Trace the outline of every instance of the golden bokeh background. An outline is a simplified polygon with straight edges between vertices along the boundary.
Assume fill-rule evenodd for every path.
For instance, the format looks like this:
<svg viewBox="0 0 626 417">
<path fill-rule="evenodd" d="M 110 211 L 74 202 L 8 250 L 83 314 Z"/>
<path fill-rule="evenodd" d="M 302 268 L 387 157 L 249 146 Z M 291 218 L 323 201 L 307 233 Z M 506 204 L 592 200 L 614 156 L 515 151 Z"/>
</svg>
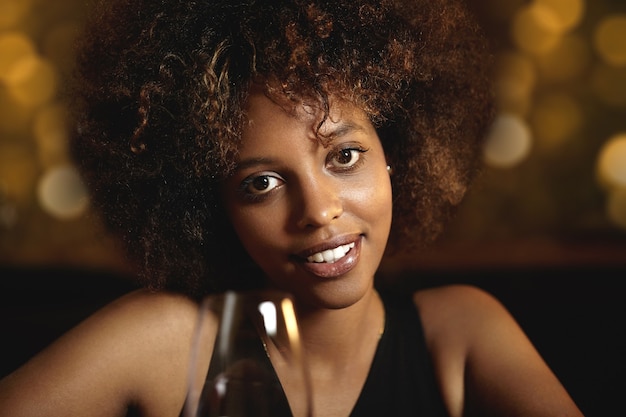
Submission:
<svg viewBox="0 0 626 417">
<path fill-rule="evenodd" d="M 499 111 L 484 150 L 486 169 L 446 236 L 431 249 L 397 261 L 434 268 L 467 268 L 499 265 L 626 264 L 626 3 L 622 0 L 471 0 L 472 4 L 492 40 L 497 63 L 495 77 Z M 87 8 L 82 0 L 0 0 L 0 266 L 59 266 L 125 271 L 127 266 L 89 206 L 86 193 L 67 154 L 68 129 L 63 102 L 63 80 L 72 67 L 72 42 L 77 36 Z M 387 263 L 386 268 L 395 268 L 398 264 Z"/>
</svg>

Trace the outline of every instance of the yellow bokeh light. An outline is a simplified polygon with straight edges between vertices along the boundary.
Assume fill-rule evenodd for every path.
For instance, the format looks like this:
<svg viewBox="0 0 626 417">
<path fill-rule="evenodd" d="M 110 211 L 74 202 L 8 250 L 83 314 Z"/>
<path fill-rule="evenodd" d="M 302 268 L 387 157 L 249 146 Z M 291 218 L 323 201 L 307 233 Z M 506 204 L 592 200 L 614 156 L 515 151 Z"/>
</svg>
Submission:
<svg viewBox="0 0 626 417">
<path fill-rule="evenodd" d="M 483 151 L 484 159 L 487 164 L 493 167 L 502 168 L 509 168 L 514 166 L 526 159 L 530 152 L 532 145 L 532 137 L 531 132 L 527 124 L 520 118 L 514 115 L 502 113 L 497 117 L 487 137 Z"/>
<path fill-rule="evenodd" d="M 601 58 L 608 64 L 622 67 L 626 65 L 626 15 L 611 15 L 602 20 L 598 26 L 594 34 L 594 43 L 597 51 Z"/>
<path fill-rule="evenodd" d="M 540 2 L 536 1 L 528 5 L 528 16 L 532 19 L 533 25 L 546 31 L 561 34 L 560 27 L 559 18 L 553 9 Z"/>
<path fill-rule="evenodd" d="M 3 191 L 9 199 L 21 204 L 30 200 L 32 194 L 38 168 L 31 153 L 28 148 L 21 145 L 0 142 L 0 184 L 4 184 Z"/>
<path fill-rule="evenodd" d="M 34 56 L 29 56 L 22 60 L 14 66 L 13 70 L 8 78 L 9 84 L 9 91 L 12 97 L 17 101 L 25 105 L 34 107 L 45 103 L 51 100 L 56 94 L 58 85 L 57 73 L 53 64 L 49 61 L 40 57 Z"/>
<path fill-rule="evenodd" d="M 5 88 L 0 88 L 0 131 L 6 134 L 15 135 L 27 135 L 32 127 L 30 125 L 32 113 L 30 109 L 14 100 L 8 93 Z M 3 141 L 0 137 L 0 143 Z"/>
<path fill-rule="evenodd" d="M 558 33 L 563 33 L 571 30 L 580 24 L 585 12 L 585 4 L 584 0 L 535 0 L 536 5 L 542 10 L 544 15 L 550 18 L 545 22 L 550 25 L 551 29 Z"/>
<path fill-rule="evenodd" d="M 537 58 L 536 63 L 541 75 L 542 81 L 563 83 L 573 81 L 583 76 L 591 61 L 591 49 L 587 40 L 578 34 L 569 34 L 561 38 L 561 41 L 548 53 Z"/>
<path fill-rule="evenodd" d="M 495 82 L 496 86 L 496 95 L 500 110 L 519 114 L 523 114 L 527 111 L 536 81 L 536 70 L 532 62 L 524 55 L 514 52 L 510 52 L 505 54 L 501 54 L 498 59 L 497 74 Z"/>
<path fill-rule="evenodd" d="M 608 189 L 622 188 L 626 188 L 626 133 L 622 133 L 611 138 L 604 144 L 598 156 L 597 163 L 597 172 L 599 183 L 604 187 Z"/>
<path fill-rule="evenodd" d="M 577 132 L 582 124 L 583 112 L 578 102 L 568 95 L 564 94 L 552 94 L 541 97 L 535 104 L 531 118 L 533 129 L 538 147 L 546 149 L 553 149 L 571 137 Z"/>
<path fill-rule="evenodd" d="M 61 165 L 46 171 L 39 181 L 37 188 L 37 192 L 38 200 L 41 206 L 47 213 L 60 220 L 67 220 L 75 218 L 84 213 L 88 205 L 88 196 L 84 185 L 78 173 L 74 167 L 70 165 Z"/>
<path fill-rule="evenodd" d="M 0 35 L 0 82 L 11 82 L 10 79 L 15 70 L 15 66 L 25 59 L 36 54 L 36 48 L 32 40 L 23 33 L 15 31 L 11 31 Z"/>
<path fill-rule="evenodd" d="M 518 11 L 513 20 L 512 29 L 512 36 L 515 43 L 521 50 L 538 55 L 544 54 L 550 51 L 558 44 L 560 37 L 560 33 L 553 28 L 558 24 L 554 23 L 555 19 L 554 14 L 551 10 L 539 4 L 533 4 L 522 8 Z"/>
<path fill-rule="evenodd" d="M 19 23 L 30 11 L 32 7 L 32 0 L 2 0 L 0 3 L 0 29 L 5 29 L 13 27 Z"/>
</svg>

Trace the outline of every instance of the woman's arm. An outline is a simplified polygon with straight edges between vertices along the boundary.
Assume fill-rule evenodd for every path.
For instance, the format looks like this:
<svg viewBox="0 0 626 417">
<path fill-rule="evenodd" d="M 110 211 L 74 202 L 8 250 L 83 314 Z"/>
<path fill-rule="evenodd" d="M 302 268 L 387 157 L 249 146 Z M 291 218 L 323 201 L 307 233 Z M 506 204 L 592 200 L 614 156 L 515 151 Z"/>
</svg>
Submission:
<svg viewBox="0 0 626 417">
<path fill-rule="evenodd" d="M 123 297 L 100 310 L 63 336 L 20 368 L 0 381 L 0 415 L 16 417 L 27 416 L 125 416 L 129 407 L 136 407 L 141 415 L 170 416 L 179 413 L 184 400 L 190 344 L 197 312 L 196 304 L 181 296 L 138 291 Z"/>
<path fill-rule="evenodd" d="M 582 417 L 581 413 L 557 378 L 552 372 L 519 326 L 502 305 L 492 296 L 477 288 L 458 285 L 425 290 L 416 293 L 415 300 L 422 316 L 427 342 L 433 358 L 435 369 L 448 410 L 453 417 L 472 415 L 489 416 L 555 416 Z"/>
</svg>

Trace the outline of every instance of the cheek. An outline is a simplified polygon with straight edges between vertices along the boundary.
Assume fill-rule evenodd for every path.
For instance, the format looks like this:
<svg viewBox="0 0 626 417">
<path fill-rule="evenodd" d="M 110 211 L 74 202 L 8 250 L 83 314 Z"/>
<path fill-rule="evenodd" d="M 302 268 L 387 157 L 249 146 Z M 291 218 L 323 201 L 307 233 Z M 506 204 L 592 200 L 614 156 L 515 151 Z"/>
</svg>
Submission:
<svg viewBox="0 0 626 417">
<path fill-rule="evenodd" d="M 354 210 L 358 212 L 358 216 L 367 221 L 374 227 L 380 228 L 381 231 L 388 231 L 391 225 L 392 203 L 392 190 L 390 180 L 385 168 L 384 175 L 377 174 L 369 176 L 362 180 L 359 187 L 354 187 L 348 198 L 354 203 Z"/>
<path fill-rule="evenodd" d="M 373 195 L 375 196 L 372 205 L 375 205 L 377 214 L 374 214 L 380 219 L 381 227 L 385 227 L 387 234 L 389 231 L 391 226 L 392 210 L 392 191 L 391 184 L 387 176 L 385 180 L 379 183 Z"/>
<path fill-rule="evenodd" d="M 236 232 L 243 246 L 253 259 L 258 262 L 258 257 L 264 253 L 268 253 L 267 249 L 275 245 L 277 241 L 276 237 L 277 231 L 281 229 L 279 222 L 279 217 L 275 211 L 268 213 L 264 210 L 252 209 L 235 209 L 231 208 L 231 221 Z"/>
</svg>

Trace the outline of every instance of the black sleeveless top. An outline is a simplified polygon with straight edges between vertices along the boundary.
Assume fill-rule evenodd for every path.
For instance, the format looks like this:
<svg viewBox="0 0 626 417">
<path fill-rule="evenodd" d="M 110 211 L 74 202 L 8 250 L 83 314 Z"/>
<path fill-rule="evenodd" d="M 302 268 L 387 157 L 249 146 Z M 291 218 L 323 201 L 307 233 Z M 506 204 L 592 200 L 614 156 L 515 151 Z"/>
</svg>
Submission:
<svg viewBox="0 0 626 417">
<path fill-rule="evenodd" d="M 385 311 L 385 328 L 378 345 L 368 376 L 350 417 L 379 417 L 383 416 L 404 417 L 443 417 L 447 416 L 441 395 L 437 385 L 429 353 L 427 349 L 420 316 L 410 294 L 381 293 Z M 260 341 L 253 351 L 244 352 L 247 357 L 256 357 L 256 362 L 261 364 L 254 372 L 261 372 L 268 378 L 275 381 L 276 391 L 267 394 L 279 417 L 290 417 L 291 413 L 284 392 Z M 213 357 L 206 380 L 212 380 L 220 374 L 220 367 Z M 198 416 L 206 417 L 225 415 L 218 410 L 205 409 L 199 412 Z M 238 409 L 254 407 L 253 404 L 236 404 Z M 234 415 L 238 413 L 229 412 Z"/>
<path fill-rule="evenodd" d="M 350 417 L 387 416 L 401 417 L 408 416 L 432 417 L 447 416 L 441 395 L 436 382 L 429 353 L 426 347 L 421 319 L 410 294 L 391 294 L 381 293 L 386 313 L 385 329 L 378 346 L 364 387 Z"/>
</svg>

